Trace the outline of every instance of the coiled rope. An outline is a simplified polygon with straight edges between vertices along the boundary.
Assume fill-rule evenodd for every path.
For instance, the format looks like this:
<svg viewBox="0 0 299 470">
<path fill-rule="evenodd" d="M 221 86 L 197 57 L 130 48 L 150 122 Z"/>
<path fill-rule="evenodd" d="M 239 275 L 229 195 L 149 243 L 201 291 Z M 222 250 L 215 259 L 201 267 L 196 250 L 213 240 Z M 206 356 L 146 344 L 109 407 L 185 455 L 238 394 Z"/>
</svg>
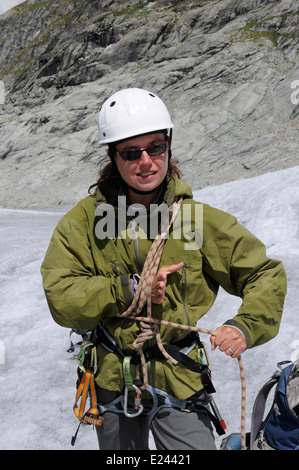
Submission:
<svg viewBox="0 0 299 470">
<path fill-rule="evenodd" d="M 168 354 L 164 348 L 161 339 L 159 325 L 163 325 L 184 330 L 200 332 L 216 336 L 215 332 L 208 329 L 200 328 L 152 318 L 151 297 L 152 284 L 158 270 L 160 261 L 162 254 L 165 240 L 174 221 L 181 207 L 182 198 L 174 202 L 169 221 L 165 220 L 159 233 L 152 244 L 144 264 L 137 289 L 132 304 L 121 316 L 135 320 L 140 322 L 141 332 L 131 346 L 139 353 L 141 361 L 143 380 L 143 385 L 139 388 L 146 389 L 149 384 L 148 379 L 146 360 L 143 351 L 143 346 L 145 342 L 155 337 L 158 347 L 165 358 L 176 365 L 177 361 Z M 246 418 L 246 382 L 243 362 L 241 356 L 236 359 L 238 359 L 240 372 L 241 384 L 241 449 L 246 451 L 245 416 Z M 145 305 L 147 305 L 147 317 L 139 316 Z M 140 378 L 138 368 L 136 371 L 137 378 Z"/>
</svg>

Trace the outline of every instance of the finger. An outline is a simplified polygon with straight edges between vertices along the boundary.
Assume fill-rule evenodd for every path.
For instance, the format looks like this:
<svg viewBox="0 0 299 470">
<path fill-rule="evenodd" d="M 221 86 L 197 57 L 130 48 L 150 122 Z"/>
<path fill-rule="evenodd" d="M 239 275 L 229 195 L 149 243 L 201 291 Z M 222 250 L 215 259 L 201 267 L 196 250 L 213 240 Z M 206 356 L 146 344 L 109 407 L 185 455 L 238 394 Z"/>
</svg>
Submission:
<svg viewBox="0 0 299 470">
<path fill-rule="evenodd" d="M 152 293 L 155 293 L 165 291 L 166 285 L 166 279 L 157 279 L 153 285 L 152 288 Z"/>
<path fill-rule="evenodd" d="M 166 282 L 164 281 L 157 281 L 154 286 L 151 293 L 152 302 L 155 303 L 162 303 L 164 299 L 166 284 Z"/>
<path fill-rule="evenodd" d="M 180 263 L 167 266 L 161 268 L 161 271 L 165 274 L 167 275 L 178 271 L 184 266 L 184 262 L 180 262 Z"/>
<path fill-rule="evenodd" d="M 164 293 L 166 285 L 165 282 L 160 282 L 162 281 L 158 282 L 156 286 L 155 291 L 157 295 L 162 295 Z"/>
<path fill-rule="evenodd" d="M 238 358 L 244 352 L 244 348 L 238 347 L 229 347 L 225 352 L 226 355 L 229 356 L 234 359 L 234 358 Z"/>
<path fill-rule="evenodd" d="M 164 296 L 165 292 L 163 289 L 162 292 L 158 292 L 152 293 L 152 294 L 151 298 L 153 303 L 162 303 L 164 299 Z"/>
<path fill-rule="evenodd" d="M 226 339 L 224 340 L 220 342 L 219 342 L 218 346 L 220 351 L 225 352 L 232 346 L 232 342 L 229 340 Z M 217 346 L 217 341 L 216 344 Z"/>
<path fill-rule="evenodd" d="M 233 357 L 236 351 L 237 350 L 234 350 L 230 347 L 228 348 L 224 351 L 226 355 Z"/>
<path fill-rule="evenodd" d="M 163 281 L 165 282 L 167 279 L 167 275 L 166 273 L 162 271 L 158 271 L 156 278 L 156 282 Z"/>
<path fill-rule="evenodd" d="M 215 336 L 211 336 L 210 338 L 211 348 L 213 350 L 215 350 L 217 346 L 216 347 L 215 340 Z"/>
</svg>

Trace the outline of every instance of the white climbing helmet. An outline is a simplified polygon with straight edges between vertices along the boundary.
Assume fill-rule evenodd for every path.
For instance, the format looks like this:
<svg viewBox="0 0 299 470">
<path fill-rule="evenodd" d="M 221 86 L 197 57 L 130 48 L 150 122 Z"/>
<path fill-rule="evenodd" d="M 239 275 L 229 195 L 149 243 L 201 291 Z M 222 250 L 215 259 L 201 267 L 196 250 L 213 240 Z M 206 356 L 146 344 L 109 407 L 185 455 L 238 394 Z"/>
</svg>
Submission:
<svg viewBox="0 0 299 470">
<path fill-rule="evenodd" d="M 158 96 L 151 92 L 137 88 L 129 88 L 117 92 L 105 101 L 100 110 L 98 117 L 99 139 L 100 144 L 106 144 L 154 131 L 165 129 L 170 129 L 174 127 L 168 111 L 164 103 Z"/>
</svg>

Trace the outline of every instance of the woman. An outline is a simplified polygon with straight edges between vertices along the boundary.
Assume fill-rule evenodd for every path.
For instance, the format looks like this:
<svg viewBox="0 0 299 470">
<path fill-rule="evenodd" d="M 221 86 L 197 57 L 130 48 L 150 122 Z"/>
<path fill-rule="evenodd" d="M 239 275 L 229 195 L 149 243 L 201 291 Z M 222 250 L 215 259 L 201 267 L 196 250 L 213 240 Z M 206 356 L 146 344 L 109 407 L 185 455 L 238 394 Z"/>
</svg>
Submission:
<svg viewBox="0 0 299 470">
<path fill-rule="evenodd" d="M 237 358 L 248 348 L 264 343 L 274 337 L 278 332 L 286 289 L 286 278 L 281 262 L 266 258 L 264 245 L 243 227 L 230 215 L 193 200 L 191 189 L 181 179 L 181 174 L 171 156 L 171 137 L 173 124 L 164 103 L 154 94 L 142 89 L 126 89 L 113 94 L 103 105 L 99 114 L 100 145 L 108 145 L 109 162 L 102 171 L 94 192 L 64 216 L 55 230 L 41 269 L 47 301 L 54 321 L 67 328 L 93 330 L 97 343 L 98 372 L 96 376 L 97 398 L 105 422 L 97 430 L 100 449 L 148 449 L 149 425 L 157 447 L 166 450 L 215 449 L 208 403 L 213 389 L 207 368 L 201 358 L 202 345 L 196 334 L 174 326 L 167 326 L 163 322 L 195 326 L 200 318 L 211 308 L 220 285 L 228 292 L 242 298 L 242 304 L 238 312 L 211 336 L 212 349 L 218 348 L 231 358 Z M 136 398 L 141 390 L 141 404 Z"/>
</svg>

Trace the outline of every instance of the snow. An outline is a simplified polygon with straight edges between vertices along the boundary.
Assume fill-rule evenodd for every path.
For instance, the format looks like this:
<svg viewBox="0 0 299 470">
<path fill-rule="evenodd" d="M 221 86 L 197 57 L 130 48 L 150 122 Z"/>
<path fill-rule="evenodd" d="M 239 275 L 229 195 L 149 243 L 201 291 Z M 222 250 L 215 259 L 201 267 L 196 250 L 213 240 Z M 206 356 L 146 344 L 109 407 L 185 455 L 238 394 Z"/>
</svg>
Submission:
<svg viewBox="0 0 299 470">
<path fill-rule="evenodd" d="M 75 397 L 76 365 L 74 355 L 67 352 L 69 345 L 69 330 L 56 325 L 50 316 L 41 283 L 40 266 L 54 228 L 64 212 L 47 210 L 41 211 L 0 209 L 0 255 L 1 259 L 0 290 L 0 450 L 90 450 L 98 448 L 96 434 L 91 426 L 81 428 L 74 448 L 69 444 L 77 426 L 77 420 L 72 409 Z M 275 370 L 277 362 L 299 358 L 299 335 L 298 294 L 299 276 L 298 266 L 299 256 L 298 228 L 299 212 L 299 166 L 289 169 L 204 189 L 195 193 L 196 199 L 229 212 L 266 244 L 268 255 L 283 260 L 288 278 L 288 291 L 279 335 L 265 345 L 246 351 L 243 355 L 247 389 L 247 405 L 246 428 L 250 430 L 250 416 L 254 399 L 259 389 Z M 218 350 L 210 352 L 209 338 L 201 336 L 207 344 L 213 369 L 212 376 L 217 392 L 215 396 L 216 402 L 228 426 L 227 433 L 238 432 L 240 428 L 241 389 L 238 361 L 227 357 Z M 236 313 L 240 300 L 221 291 L 216 302 L 199 326 L 214 329 Z M 217 446 L 222 438 L 216 437 Z"/>
<path fill-rule="evenodd" d="M 19 4 L 24 2 L 24 0 L 1 0 L 0 11 L 0 15 Z"/>
</svg>

